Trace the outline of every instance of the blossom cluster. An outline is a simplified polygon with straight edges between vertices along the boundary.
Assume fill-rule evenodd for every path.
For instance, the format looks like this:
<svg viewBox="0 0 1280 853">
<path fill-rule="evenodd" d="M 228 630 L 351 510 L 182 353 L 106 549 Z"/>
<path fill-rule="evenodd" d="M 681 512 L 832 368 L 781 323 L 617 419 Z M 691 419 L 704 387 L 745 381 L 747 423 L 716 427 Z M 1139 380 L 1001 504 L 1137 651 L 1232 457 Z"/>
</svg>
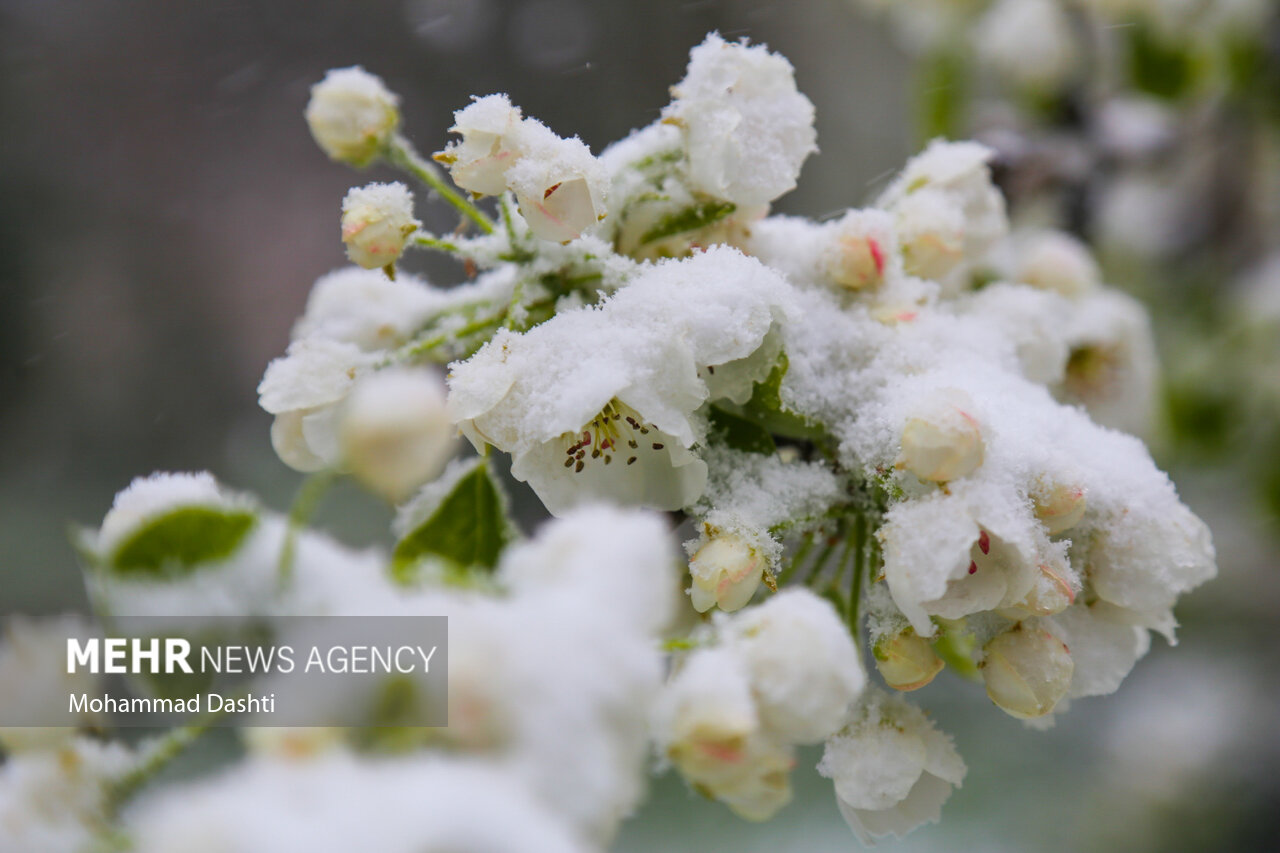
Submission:
<svg viewBox="0 0 1280 853">
<path fill-rule="evenodd" d="M 651 755 L 745 819 L 766 820 L 789 801 L 797 745 L 825 744 L 821 765 L 848 823 L 865 840 L 934 820 L 966 769 L 950 740 L 906 696 L 946 671 L 980 682 L 996 708 L 1043 726 L 1076 698 L 1114 692 L 1158 631 L 1173 641 L 1177 598 L 1216 573 L 1211 538 L 1137 439 L 1150 415 L 1156 363 L 1142 306 L 1105 284 L 1086 246 L 1065 232 L 1012 229 L 984 145 L 934 140 L 868 205 L 820 222 L 769 214 L 769 203 L 792 188 L 815 145 L 814 111 L 784 57 L 714 35 L 698 46 L 660 119 L 594 156 L 581 140 L 560 137 L 497 94 L 477 99 L 455 113 L 454 139 L 435 156 L 460 191 L 398 134 L 398 99 L 361 68 L 333 72 L 314 88 L 307 117 L 317 141 L 335 160 L 396 165 L 457 208 L 465 227 L 446 237 L 423 232 L 406 186 L 378 183 L 352 192 L 342 206 L 342 237 L 355 264 L 317 281 L 284 355 L 269 365 L 259 390 L 279 458 L 321 485 L 346 472 L 397 507 L 393 549 L 356 551 L 304 527 L 306 500 L 284 517 L 202 475 L 153 475 L 123 491 L 99 528 L 78 538 L 98 615 L 208 616 L 274 625 L 283 614 L 437 614 L 450 616 L 448 728 L 245 730 L 248 758 L 204 781 L 53 818 L 52 831 L 91 833 L 112 820 L 144 850 L 171 850 L 199 837 L 209 850 L 364 847 L 386 850 L 601 850 L 641 800 Z M 500 452 L 556 519 L 523 540 L 490 461 Z M 473 280 L 445 289 L 396 268 L 421 248 L 455 256 Z M 316 701 L 363 701 L 378 726 L 376 697 L 316 697 Z M 459 432 L 479 454 L 460 459 Z M 655 511 L 678 513 L 675 533 Z"/>
</svg>

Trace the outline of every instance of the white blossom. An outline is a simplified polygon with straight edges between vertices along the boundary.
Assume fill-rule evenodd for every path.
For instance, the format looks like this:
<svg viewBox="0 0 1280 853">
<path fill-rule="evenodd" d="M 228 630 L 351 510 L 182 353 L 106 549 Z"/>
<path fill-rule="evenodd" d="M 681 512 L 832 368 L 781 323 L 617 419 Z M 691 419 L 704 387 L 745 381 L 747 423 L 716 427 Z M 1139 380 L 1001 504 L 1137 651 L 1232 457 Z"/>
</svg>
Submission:
<svg viewBox="0 0 1280 853">
<path fill-rule="evenodd" d="M 762 726 L 753 696 L 748 665 L 732 646 L 695 651 L 665 687 L 657 705 L 654 729 L 659 746 L 685 777 L 731 807 L 738 814 L 750 820 L 765 820 L 788 802 L 791 796 L 789 773 L 794 763 L 793 749 Z"/>
<path fill-rule="evenodd" d="M 68 696 L 83 693 L 94 694 L 102 677 L 82 669 L 68 673 L 67 660 L 67 641 L 71 638 L 84 640 L 95 635 L 93 628 L 77 615 L 65 615 L 36 622 L 16 615 L 8 620 L 0 647 L 0 745 L 9 754 L 57 748 L 71 740 L 76 734 L 76 726 L 89 726 L 101 722 L 91 712 L 76 713 L 68 711 Z"/>
<path fill-rule="evenodd" d="M 736 650 L 745 661 L 761 721 L 771 733 L 791 743 L 815 743 L 829 736 L 841 725 L 850 704 L 856 699 L 866 682 L 861 662 L 845 622 L 829 603 L 806 589 L 789 589 L 772 596 L 765 602 L 726 619 L 721 629 L 723 641 Z"/>
<path fill-rule="evenodd" d="M 560 512 L 577 503 L 597 499 L 676 510 L 699 497 L 706 483 L 706 466 L 690 449 L 703 438 L 704 422 L 694 414 L 712 394 L 698 371 L 749 358 L 764 342 L 771 328 L 788 311 L 785 284 L 759 263 L 728 249 L 715 249 L 682 261 L 663 262 L 648 268 L 601 306 L 564 311 L 523 335 L 500 332 L 468 362 L 455 365 L 449 378 L 451 407 L 463 431 L 478 447 L 488 443 L 513 454 L 512 475 L 529 483 L 552 512 Z M 760 379 L 772 365 L 763 364 Z"/>
<path fill-rule="evenodd" d="M 339 435 L 344 465 L 365 485 L 394 502 L 405 498 L 416 488 L 439 474 L 455 449 L 456 430 L 449 418 L 446 408 L 446 390 L 442 377 L 429 369 L 388 368 L 371 374 L 359 381 L 343 404 L 339 425 Z"/>
<path fill-rule="evenodd" d="M 306 109 L 307 123 L 316 142 L 331 158 L 358 166 L 367 165 L 384 150 L 399 123 L 398 97 L 387 89 L 381 79 L 357 66 L 329 71 L 323 80 L 312 87 L 310 100 Z"/>
<path fill-rule="evenodd" d="M 518 133 L 523 119 L 520 109 L 512 105 L 506 95 L 497 94 L 475 99 L 465 108 L 454 113 L 455 123 L 449 130 L 462 136 L 460 140 L 451 143 L 434 158 L 446 164 L 455 183 L 460 187 L 480 195 L 498 195 L 507 188 L 506 173 L 521 155 Z"/>
<path fill-rule="evenodd" d="M 290 849 L 374 849 L 389 853 L 497 853 L 536 850 L 552 853 L 584 853 L 589 849 L 570 828 L 539 804 L 532 792 L 505 773 L 483 762 L 426 757 L 362 760 L 343 752 L 333 752 L 306 761 L 286 762 L 259 758 L 203 781 L 177 786 L 139 802 L 129 813 L 129 823 L 138 853 L 161 853 L 178 849 L 201 853 L 252 853 Z"/>
<path fill-rule="evenodd" d="M 675 100 L 663 111 L 663 120 L 677 124 L 684 132 L 691 185 L 700 192 L 742 205 L 766 204 L 794 187 L 804 160 L 815 150 L 814 109 L 810 101 L 796 90 L 792 67 L 787 60 L 761 46 L 728 43 L 713 33 L 702 44 L 692 50 L 686 77 L 672 89 Z"/>
<path fill-rule="evenodd" d="M 818 770 L 833 781 L 840 812 L 863 843 L 870 843 L 872 837 L 890 835 L 901 837 L 919 825 L 939 820 L 942 805 L 964 778 L 966 769 L 948 736 L 938 731 L 924 713 L 901 698 L 869 690 L 851 715 L 845 728 L 828 740 Z"/>
<path fill-rule="evenodd" d="M 456 114 L 452 131 L 463 136 L 434 157 L 447 165 L 456 184 L 478 195 L 494 195 L 509 189 L 515 194 L 521 214 L 533 233 L 540 239 L 563 243 L 578 239 L 606 216 L 607 171 L 579 138 L 562 139 L 536 119 L 522 117 L 520 109 L 511 105 L 506 95 L 493 95 L 478 99 Z"/>
<path fill-rule="evenodd" d="M 11 754 L 0 768 L 0 849 L 8 851 L 40 851 L 44 853 L 82 853 L 109 825 L 106 810 L 106 784 L 130 770 L 136 760 L 129 749 L 120 743 L 103 743 L 85 738 L 76 738 L 54 749 Z"/>
<path fill-rule="evenodd" d="M 946 277 L 964 261 L 980 259 L 1009 230 L 1003 197 L 992 183 L 988 163 L 994 152 L 978 143 L 935 140 L 908 162 L 903 170 L 878 199 L 876 206 L 894 213 L 907 271 L 912 274 L 937 280 Z"/>
<path fill-rule="evenodd" d="M 358 375 L 376 364 L 376 357 L 353 344 L 322 337 L 308 337 L 297 340 L 290 345 L 285 356 L 271 362 L 258 388 L 259 402 L 263 409 L 276 416 L 271 432 L 272 444 L 282 461 L 299 471 L 315 471 L 339 465 L 341 454 L 338 429 L 339 405 L 351 391 Z"/>
<path fill-rule="evenodd" d="M 535 235 L 544 240 L 564 243 L 579 238 L 606 215 L 605 199 L 607 180 L 604 168 L 592 155 L 589 148 L 577 138 L 561 139 L 536 120 L 526 119 L 520 129 L 520 157 L 507 172 L 508 185 L 515 195 L 522 215 Z"/>
<path fill-rule="evenodd" d="M 388 184 L 372 184 L 350 190 L 344 199 L 342 209 L 342 237 L 348 256 L 352 262 L 367 269 L 378 269 L 392 266 L 400 258 L 410 235 L 422 226 L 413 214 L 413 196 L 405 185 L 397 182 Z"/>
</svg>

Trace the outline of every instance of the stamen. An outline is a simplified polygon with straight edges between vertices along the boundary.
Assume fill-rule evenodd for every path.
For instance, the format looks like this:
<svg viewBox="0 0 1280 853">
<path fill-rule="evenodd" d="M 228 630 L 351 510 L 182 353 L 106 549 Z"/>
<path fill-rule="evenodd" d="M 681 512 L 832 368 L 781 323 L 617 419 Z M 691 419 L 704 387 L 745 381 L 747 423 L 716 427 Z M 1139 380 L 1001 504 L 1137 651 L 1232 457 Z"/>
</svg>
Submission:
<svg viewBox="0 0 1280 853">
<path fill-rule="evenodd" d="M 629 465 L 633 464 L 637 461 L 637 457 L 633 456 L 628 459 L 626 464 Z"/>
</svg>

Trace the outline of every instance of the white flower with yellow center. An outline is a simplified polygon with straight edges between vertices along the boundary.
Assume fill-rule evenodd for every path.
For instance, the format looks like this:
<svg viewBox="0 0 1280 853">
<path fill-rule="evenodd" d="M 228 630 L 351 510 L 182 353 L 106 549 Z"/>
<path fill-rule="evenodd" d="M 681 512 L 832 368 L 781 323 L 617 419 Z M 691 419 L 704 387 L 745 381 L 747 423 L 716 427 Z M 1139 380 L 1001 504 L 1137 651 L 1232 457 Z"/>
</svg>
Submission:
<svg viewBox="0 0 1280 853">
<path fill-rule="evenodd" d="M 697 409 L 716 396 L 740 396 L 744 382 L 736 369 L 764 346 L 771 330 L 790 310 L 787 284 L 767 268 L 733 250 L 720 248 L 680 261 L 663 262 L 646 269 L 601 306 L 568 310 L 524 334 L 500 332 L 470 360 L 454 366 L 449 381 L 454 420 L 478 448 L 488 443 L 513 455 L 512 475 L 529 483 L 554 514 L 591 499 L 671 509 L 685 507 L 701 494 L 706 482 L 706 465 L 690 450 L 704 437 L 705 423 Z M 714 372 L 721 365 L 732 365 L 735 380 L 717 391 Z M 755 379 L 763 379 L 773 365 L 764 358 L 751 363 Z"/>
</svg>

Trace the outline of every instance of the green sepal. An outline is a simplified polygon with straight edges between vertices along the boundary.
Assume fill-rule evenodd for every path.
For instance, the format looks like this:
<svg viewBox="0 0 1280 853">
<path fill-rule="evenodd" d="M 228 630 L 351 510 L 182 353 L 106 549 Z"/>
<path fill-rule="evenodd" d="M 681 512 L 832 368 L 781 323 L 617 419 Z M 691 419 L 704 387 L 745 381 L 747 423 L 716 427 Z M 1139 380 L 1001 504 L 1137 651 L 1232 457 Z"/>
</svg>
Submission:
<svg viewBox="0 0 1280 853">
<path fill-rule="evenodd" d="M 425 559 L 437 558 L 461 568 L 477 567 L 488 570 L 495 568 L 503 547 L 517 536 L 516 530 L 506 513 L 506 499 L 483 458 L 477 458 L 467 472 L 462 474 L 426 518 L 396 544 L 392 558 L 392 574 L 399 582 L 410 582 L 415 578 L 414 566 Z"/>
<path fill-rule="evenodd" d="M 769 455 L 776 453 L 777 447 L 771 434 L 760 425 L 749 419 L 713 404 L 708 411 L 712 435 L 722 441 L 730 448 L 741 451 Z"/>
<path fill-rule="evenodd" d="M 664 216 L 654 226 L 644 233 L 640 240 L 641 246 L 679 234 L 700 229 L 716 222 L 732 214 L 736 209 L 736 204 L 719 200 L 707 200 Z"/>
<path fill-rule="evenodd" d="M 229 557 L 238 549 L 258 519 L 251 511 L 210 506 L 185 506 L 148 520 L 117 546 L 107 562 L 109 570 L 121 575 L 161 577 L 186 575 L 202 565 L 219 562 Z"/>
</svg>

